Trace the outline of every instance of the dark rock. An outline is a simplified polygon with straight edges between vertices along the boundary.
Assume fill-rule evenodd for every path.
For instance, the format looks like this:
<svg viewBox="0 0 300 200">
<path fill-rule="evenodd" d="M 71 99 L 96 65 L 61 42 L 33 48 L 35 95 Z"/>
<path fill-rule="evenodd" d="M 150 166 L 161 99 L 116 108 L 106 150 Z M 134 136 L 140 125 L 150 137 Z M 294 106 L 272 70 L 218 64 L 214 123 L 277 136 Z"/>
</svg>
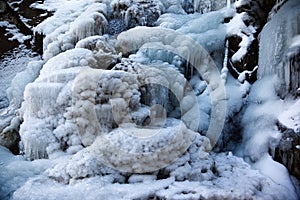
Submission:
<svg viewBox="0 0 300 200">
<path fill-rule="evenodd" d="M 191 1 L 187 0 L 184 0 L 182 3 L 182 7 L 187 14 L 195 13 L 194 12 L 194 7 Z"/>
<path fill-rule="evenodd" d="M 300 163 L 300 150 L 297 145 L 300 145 L 300 134 L 296 133 L 292 130 L 291 129 L 287 129 L 281 125 L 280 126 L 281 131 L 282 129 L 283 135 L 278 145 L 275 150 L 274 160 L 281 163 L 286 166 L 290 173 L 294 176 L 299 180 L 300 180 L 300 167 L 299 169 Z"/>
<path fill-rule="evenodd" d="M 29 28 L 37 26 L 39 24 L 47 18 L 51 16 L 52 14 L 52 12 L 40 9 L 37 9 L 31 6 L 34 3 L 42 3 L 45 1 L 43 0 L 38 0 L 40 1 L 34 0 L 19 1 L 13 0 L 9 0 L 9 4 L 11 5 L 12 9 L 17 10 L 17 14 L 21 16 L 27 20 L 26 23 L 26 24 Z"/>
<path fill-rule="evenodd" d="M 34 27 L 40 23 L 45 19 L 52 15 L 52 13 L 47 11 L 33 8 L 30 4 L 37 2 L 36 0 L 22 1 L 14 1 L 12 0 L 8 1 L 0 1 L 0 21 L 6 21 L 10 23 L 15 25 L 19 30 L 19 32 L 27 36 L 33 36 L 23 42 L 27 47 L 32 49 L 42 55 L 42 43 L 43 35 L 41 38 L 39 34 L 34 34 L 31 28 Z M 0 50 L 0 55 L 19 46 L 21 44 L 16 40 L 10 41 L 7 39 L 13 35 L 6 35 L 5 27 L 0 27 L 0 41 L 1 45 Z M 21 20 L 25 18 L 27 20 Z"/>
<path fill-rule="evenodd" d="M 11 152 L 15 154 L 19 154 L 19 145 L 20 139 L 19 130 L 21 122 L 19 118 L 17 117 L 15 117 L 11 122 L 10 126 L 9 126 L 2 131 L 0 135 L 0 145 L 1 145 L 9 149 Z"/>
<path fill-rule="evenodd" d="M 5 8 L 6 7 L 4 12 L 1 13 L 0 18 L 3 21 L 7 21 L 16 25 L 24 35 L 32 35 L 33 33 L 31 29 L 27 26 L 25 24 L 20 18 L 20 15 L 15 11 L 11 8 L 7 2 L 5 2 L 6 4 Z"/>
<path fill-rule="evenodd" d="M 253 26 L 257 28 L 257 36 L 263 27 L 266 23 L 268 19 L 269 12 L 271 11 L 274 6 L 276 2 L 276 0 L 251 0 L 249 1 L 245 1 L 246 3 L 237 8 L 237 12 L 240 13 L 245 12 L 250 16 L 250 20 L 249 18 L 248 23 L 253 25 Z"/>
<path fill-rule="evenodd" d="M 42 33 L 35 32 L 34 35 L 34 41 L 33 50 L 39 54 L 42 55 L 43 53 L 43 44 L 44 34 Z"/>
<path fill-rule="evenodd" d="M 163 8 L 159 5 L 155 4 L 154 2 L 149 0 L 144 1 L 125 3 L 121 1 L 117 3 L 112 6 L 112 11 L 108 19 L 109 25 L 108 34 L 118 34 L 121 32 L 137 26 L 147 26 L 151 27 L 155 26 L 156 21 L 163 12 Z"/>
<path fill-rule="evenodd" d="M 269 13 L 275 4 L 275 0 L 269 0 L 265 1 L 261 0 L 257 1 L 253 0 L 251 1 L 247 1 L 247 3 L 240 6 L 235 9 L 237 9 L 237 13 L 241 13 L 246 12 L 248 16 L 248 18 L 244 20 L 245 25 L 248 26 L 250 25 L 256 28 L 256 32 L 254 35 L 254 39 L 248 49 L 247 55 L 243 57 L 241 61 L 233 62 L 229 58 L 227 66 L 230 72 L 235 78 L 238 78 L 239 74 L 245 71 L 250 71 L 246 75 L 246 80 L 251 83 L 255 82 L 257 78 L 256 75 L 257 71 L 253 69 L 255 69 L 258 64 L 259 46 L 258 36 L 263 27 L 266 23 L 268 18 Z M 230 58 L 240 49 L 239 45 L 241 41 L 241 37 L 237 35 L 234 35 L 228 38 L 229 44 L 229 50 L 228 57 Z"/>
</svg>

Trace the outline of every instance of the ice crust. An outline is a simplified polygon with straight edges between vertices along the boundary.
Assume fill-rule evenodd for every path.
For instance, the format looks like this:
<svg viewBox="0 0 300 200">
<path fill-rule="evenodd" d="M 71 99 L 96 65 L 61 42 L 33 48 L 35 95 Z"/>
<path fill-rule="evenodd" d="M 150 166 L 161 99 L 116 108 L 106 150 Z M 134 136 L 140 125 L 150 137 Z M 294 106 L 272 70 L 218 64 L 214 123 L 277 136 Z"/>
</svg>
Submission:
<svg viewBox="0 0 300 200">
<path fill-rule="evenodd" d="M 15 82 L 8 91 L 11 102 L 19 105 L 23 100 L 22 93 L 26 84 L 23 105 L 18 112 L 23 122 L 20 129 L 22 156 L 13 156 L 5 148 L 0 148 L 0 168 L 1 198 L 24 199 L 145 199 L 153 198 L 170 199 L 298 199 L 286 168 L 272 160 L 268 153 L 270 149 L 273 150 L 280 138 L 280 134 L 275 125 L 277 119 L 287 126 L 297 131 L 298 110 L 292 110 L 300 104 L 296 101 L 293 106 L 280 100 L 276 94 L 277 79 L 267 77 L 252 86 L 240 74 L 239 81 L 232 78 L 224 64 L 225 38 L 236 33 L 242 37 L 241 48 L 232 59 L 239 60 L 244 56 L 255 32 L 251 27 L 246 27 L 242 20 L 246 15 L 237 13 L 230 7 L 213 12 L 230 1 L 194 1 L 128 1 L 53 1 L 47 0 L 42 4 L 33 5 L 55 11 L 53 16 L 34 29 L 45 35 L 43 61 L 31 62 L 23 73 L 17 76 L 23 78 L 19 88 Z M 235 152 L 217 153 L 210 152 L 216 136 L 209 133 L 218 132 L 224 122 L 237 116 L 242 111 L 244 104 L 248 104 L 241 122 L 244 128 L 242 144 L 236 148 Z M 139 15 L 148 17 L 151 10 L 155 15 L 155 19 L 140 18 L 133 26 L 144 25 L 158 19 L 154 25 L 159 27 L 137 27 L 112 37 L 108 35 L 110 25 L 120 19 L 125 31 Z M 192 43 L 199 44 L 205 51 L 198 52 Z M 192 68 L 191 64 L 199 64 L 198 57 L 202 58 L 200 68 Z M 226 17 L 234 17 L 229 24 L 222 23 Z M 207 54 L 212 54 L 220 59 L 212 60 Z M 225 126 L 223 134 L 233 129 Z M 292 108 L 278 116 L 288 106 Z M 217 123 L 211 125 L 211 119 L 217 119 Z M 186 15 L 187 11 L 196 13 Z M 276 109 L 269 110 L 275 105 Z M 35 80 L 42 65 L 42 69 Z M 228 95 L 224 96 L 226 90 Z"/>
</svg>

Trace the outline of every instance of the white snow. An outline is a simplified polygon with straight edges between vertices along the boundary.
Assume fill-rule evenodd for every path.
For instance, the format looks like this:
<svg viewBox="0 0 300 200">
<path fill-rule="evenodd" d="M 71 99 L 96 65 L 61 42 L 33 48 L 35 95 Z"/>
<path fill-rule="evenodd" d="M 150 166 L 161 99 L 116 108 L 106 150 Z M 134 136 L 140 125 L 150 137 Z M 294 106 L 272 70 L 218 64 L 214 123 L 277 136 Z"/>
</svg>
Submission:
<svg viewBox="0 0 300 200">
<path fill-rule="evenodd" d="M 4 21 L 0 21 L 0 27 L 5 27 L 7 32 L 6 34 L 5 32 L 5 36 L 11 36 L 7 39 L 10 40 L 16 40 L 20 43 L 24 43 L 25 40 L 28 40 L 32 38 L 30 37 L 32 36 L 28 35 L 27 36 L 19 32 L 20 31 L 16 26 L 16 25 L 8 23 L 10 22 Z"/>
<path fill-rule="evenodd" d="M 296 47 L 300 46 L 300 34 L 295 36 L 294 36 L 291 41 L 290 44 L 290 48 L 295 47 Z"/>
<path fill-rule="evenodd" d="M 278 78 L 267 76 L 262 79 L 255 82 L 251 89 L 248 99 L 248 106 L 242 120 L 242 124 L 244 128 L 243 133 L 243 142 L 237 150 L 236 154 L 244 157 L 247 162 L 252 163 L 253 167 L 270 178 L 278 189 L 285 187 L 287 189 L 288 189 L 292 199 L 298 199 L 292 182 L 286 168 L 282 165 L 274 161 L 271 156 L 274 156 L 275 149 L 281 137 L 281 134 L 275 124 L 276 124 L 278 118 L 283 121 L 283 124 L 292 124 L 288 121 L 298 112 L 298 106 L 296 106 L 288 100 L 283 101 L 277 96 L 276 89 L 278 86 Z M 270 151 L 271 155 L 268 155 Z"/>
<path fill-rule="evenodd" d="M 275 91 L 277 78 L 267 77 L 254 83 L 250 91 L 248 99 L 248 106 L 243 116 L 242 123 L 243 128 L 244 126 L 243 135 L 243 142 L 240 146 L 240 151 L 242 151 L 237 153 L 240 154 L 254 162 L 260 159 L 264 153 L 268 152 L 269 148 L 273 149 L 280 140 L 280 134 L 275 125 L 277 120 L 277 116 L 283 111 L 284 105 L 282 101 L 278 98 Z"/>
<path fill-rule="evenodd" d="M 28 179 L 37 175 L 41 173 L 51 166 L 51 160 L 40 160 L 32 162 L 25 161 L 21 156 L 15 156 L 4 147 L 0 146 L 0 199 L 8 199 L 12 196 L 14 191 L 23 185 Z"/>
<path fill-rule="evenodd" d="M 241 6 L 246 4 L 250 1 L 248 0 L 236 0 L 235 3 L 235 7 L 241 7 Z"/>
<path fill-rule="evenodd" d="M 253 165 L 254 168 L 259 169 L 261 173 L 271 178 L 272 181 L 277 184 L 276 186 L 279 190 L 283 190 L 285 189 L 289 192 L 290 196 L 289 198 L 293 199 L 297 199 L 297 197 L 294 186 L 292 182 L 289 174 L 287 170 L 283 165 L 279 163 L 274 161 L 270 155 L 265 155 L 262 156 L 262 157 L 258 162 Z"/>
<path fill-rule="evenodd" d="M 250 25 L 251 26 L 246 26 L 243 20 L 246 20 L 248 16 L 247 13 L 243 12 L 243 13 L 236 14 L 233 18 L 227 25 L 227 33 L 229 36 L 236 35 L 240 36 L 242 39 L 242 40 L 239 45 L 240 49 L 232 56 L 231 60 L 234 62 L 241 61 L 241 59 L 245 56 L 248 51 L 248 48 L 253 40 L 254 40 L 254 36 L 253 35 L 256 31 L 254 27 Z"/>
<path fill-rule="evenodd" d="M 241 159 L 234 156 L 222 153 L 218 155 L 213 154 L 201 159 L 195 157 L 191 159 L 191 165 L 188 167 L 187 161 L 181 160 L 181 167 L 174 164 L 173 168 L 180 173 L 183 179 L 176 175 L 169 178 L 157 180 L 156 175 L 132 175 L 129 177 L 130 183 L 124 183 L 124 178 L 122 181 L 122 175 L 112 171 L 108 174 L 98 175 L 92 177 L 81 179 L 74 179 L 68 184 L 62 183 L 56 179 L 50 178 L 42 174 L 29 180 L 19 189 L 13 195 L 13 199 L 28 199 L 26 198 L 37 199 L 43 198 L 50 199 L 93 199 L 97 198 L 106 199 L 147 199 L 155 197 L 170 199 L 198 199 L 199 197 L 220 199 L 225 198 L 233 199 L 254 198 L 270 199 L 279 198 L 293 198 L 286 187 L 277 185 L 270 179 L 263 177 L 258 171 L 253 169 Z M 276 190 L 281 191 L 281 194 L 273 194 Z M 100 165 L 97 170 L 101 170 Z M 189 174 L 192 169 L 193 174 Z M 114 183 L 117 179 L 119 183 Z M 179 159 L 176 163 L 180 164 Z M 171 165 L 169 170 L 172 170 Z"/>
<path fill-rule="evenodd" d="M 289 129 L 291 129 L 296 133 L 300 133 L 300 100 L 296 100 L 296 102 L 292 104 L 289 108 L 280 114 L 278 118 L 279 122 L 284 126 Z"/>
<path fill-rule="evenodd" d="M 228 50 L 225 45 L 225 38 L 232 35 L 241 36 L 240 50 L 232 57 L 233 62 L 242 59 L 254 38 L 255 28 L 244 24 L 243 20 L 247 17 L 245 13 L 236 14 L 229 0 L 212 1 L 208 0 L 183 1 L 177 0 L 158 1 L 136 0 L 116 0 L 112 1 L 84 0 L 45 0 L 44 4 L 36 3 L 31 6 L 55 11 L 54 15 L 36 27 L 35 31 L 45 34 L 43 61 L 31 62 L 25 71 L 16 76 L 7 92 L 12 104 L 20 104 L 23 98 L 22 94 L 24 89 L 24 101 L 17 117 L 23 120 L 20 130 L 21 146 L 24 156 L 14 156 L 1 146 L 0 154 L 0 198 L 25 199 L 228 199 L 298 199 L 286 168 L 273 160 L 268 154 L 269 150 L 273 151 L 281 136 L 275 125 L 278 120 L 289 128 L 299 131 L 299 101 L 292 102 L 280 100 L 277 94 L 278 79 L 266 76 L 252 86 L 245 80 L 246 72 L 240 74 L 238 80 L 233 79 L 226 67 Z M 225 120 L 241 117 L 245 103 L 247 107 L 241 121 L 243 140 L 234 153 L 214 153 L 210 152 L 220 136 Z M 113 37 L 106 35 L 110 21 L 119 16 L 128 26 L 135 19 L 139 19 L 135 25 L 146 25 L 150 12 L 158 15 L 157 27 L 136 27 Z M 183 9 L 191 5 L 196 13 L 187 15 Z M 223 23 L 226 17 L 234 17 L 227 25 Z M 294 37 L 292 44 L 297 44 L 298 38 Z M 230 127 L 225 127 L 224 133 L 231 131 Z M 235 5 L 242 4 L 246 1 L 237 1 Z M 217 60 L 211 59 L 210 54 L 214 54 Z M 226 6 L 228 7 L 217 11 L 209 12 Z M 199 131 L 203 136 L 193 131 Z"/>
</svg>

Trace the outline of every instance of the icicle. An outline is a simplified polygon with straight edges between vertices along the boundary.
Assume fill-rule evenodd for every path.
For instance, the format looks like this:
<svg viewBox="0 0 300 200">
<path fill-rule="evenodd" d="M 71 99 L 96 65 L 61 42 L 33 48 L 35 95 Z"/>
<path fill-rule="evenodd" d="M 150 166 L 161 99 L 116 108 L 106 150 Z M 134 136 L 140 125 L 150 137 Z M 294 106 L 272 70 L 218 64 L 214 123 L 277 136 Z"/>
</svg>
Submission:
<svg viewBox="0 0 300 200">
<path fill-rule="evenodd" d="M 229 42 L 230 41 L 226 40 L 225 49 L 225 54 L 223 64 L 223 68 L 227 68 L 228 58 L 228 52 Z"/>
<path fill-rule="evenodd" d="M 230 41 L 226 40 L 225 47 L 225 52 L 224 56 L 223 67 L 221 71 L 221 77 L 224 83 L 226 82 L 228 70 L 227 64 L 228 62 L 228 54 L 229 42 Z"/>
<path fill-rule="evenodd" d="M 130 18 L 130 9 L 128 10 L 123 12 L 122 10 L 122 14 L 121 17 L 122 15 L 122 20 L 123 20 L 126 26 L 127 27 L 128 27 Z"/>
<path fill-rule="evenodd" d="M 227 9 L 230 9 L 231 5 L 231 0 L 227 0 Z"/>
</svg>

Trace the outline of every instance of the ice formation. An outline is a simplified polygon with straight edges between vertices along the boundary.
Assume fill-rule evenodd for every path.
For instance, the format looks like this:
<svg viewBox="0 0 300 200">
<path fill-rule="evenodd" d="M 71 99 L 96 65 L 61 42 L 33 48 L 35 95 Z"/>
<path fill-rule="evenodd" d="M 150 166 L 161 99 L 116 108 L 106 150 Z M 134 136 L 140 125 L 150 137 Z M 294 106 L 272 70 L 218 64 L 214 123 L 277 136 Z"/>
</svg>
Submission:
<svg viewBox="0 0 300 200">
<path fill-rule="evenodd" d="M 288 192 L 284 187 L 280 187 L 271 180 L 263 176 L 256 170 L 251 169 L 251 167 L 240 158 L 238 158 L 229 153 L 212 154 L 203 158 L 199 158 L 200 148 L 204 139 L 198 136 L 184 156 L 179 159 L 173 164 L 153 174 L 124 174 L 111 170 L 104 166 L 98 164 L 93 157 L 85 156 L 81 154 L 68 161 L 63 158 L 50 162 L 46 162 L 46 160 L 40 160 L 33 162 L 18 160 L 10 163 L 12 167 L 20 164 L 29 170 L 36 169 L 37 174 L 56 163 L 56 166 L 52 170 L 30 179 L 24 185 L 22 180 L 10 180 L 13 184 L 17 183 L 23 186 L 13 193 L 13 199 L 28 199 L 29 197 L 33 199 L 45 198 L 78 199 L 82 198 L 87 199 L 103 198 L 118 199 L 146 199 L 151 198 L 184 199 L 214 198 L 218 199 L 227 198 L 231 199 L 254 198 L 272 199 L 275 198 L 289 198 Z M 9 163 L 11 159 L 16 159 L 13 155 L 9 154 L 5 157 L 1 156 L 2 162 Z M 0 180 L 4 180 L 3 175 L 8 173 L 11 168 L 2 168 Z M 24 180 L 31 174 L 16 174 Z M 64 184 L 63 179 L 69 180 L 71 184 Z M 274 191 L 281 191 L 282 193 L 274 195 Z M 1 149 L 1 154 L 6 151 Z M 61 166 L 67 164 L 66 168 Z M 164 179 L 163 176 L 169 177 Z M 70 179 L 72 177 L 77 179 Z"/>
<path fill-rule="evenodd" d="M 33 82 L 38 76 L 38 74 L 43 65 L 43 61 L 33 61 L 29 63 L 28 64 L 25 70 L 17 74 L 12 80 L 10 87 L 6 90 L 8 99 L 9 99 L 10 105 L 16 107 L 16 108 L 20 107 L 22 102 L 23 102 L 23 94 L 25 87 L 28 83 Z"/>
<path fill-rule="evenodd" d="M 71 118 L 68 109 L 70 110 L 72 97 L 71 89 L 72 82 L 81 69 L 88 65 L 95 66 L 96 62 L 91 51 L 84 49 L 77 48 L 61 54 L 49 60 L 43 67 L 37 80 L 33 83 L 28 84 L 25 90 L 24 95 L 25 101 L 22 107 L 27 109 L 22 110 L 24 122 L 21 127 L 20 132 L 24 139 L 24 151 L 27 156 L 33 159 L 47 157 L 46 148 L 51 152 L 64 146 L 68 146 L 71 144 L 80 146 L 81 142 L 75 135 L 67 135 L 74 131 L 68 120 Z M 52 147 L 48 147 L 50 143 L 53 143 Z M 32 127 L 32 121 L 35 121 L 34 125 Z M 65 144 L 64 142 L 69 143 L 69 145 Z M 49 136 L 45 136 L 47 132 Z M 37 142 L 37 138 L 40 138 Z M 38 143 L 40 145 L 34 145 Z"/>
<path fill-rule="evenodd" d="M 51 166 L 50 161 L 44 160 L 39 160 L 32 162 L 25 161 L 21 156 L 14 156 L 10 151 L 5 148 L 1 146 L 0 149 L 0 168 L 1 166 L 0 175 L 0 199 L 8 199 L 12 196 L 13 192 L 24 184 L 29 178 L 42 173 L 44 171 Z"/>
<path fill-rule="evenodd" d="M 238 61 L 244 57 L 255 33 L 255 27 L 245 25 L 246 13 L 236 14 L 229 1 L 191 0 L 161 0 L 67 1 L 56 2 L 47 0 L 42 4 L 35 4 L 36 7 L 45 6 L 55 14 L 36 27 L 35 31 L 45 34 L 43 61 L 31 62 L 26 70 L 17 76 L 8 91 L 11 104 L 20 105 L 23 100 L 22 93 L 25 87 L 23 104 L 12 124 L 22 122 L 20 129 L 22 156 L 14 156 L 0 147 L 0 197 L 16 199 L 107 199 L 201 199 L 297 199 L 295 188 L 285 167 L 272 160 L 272 155 L 281 135 L 275 125 L 277 120 L 298 132 L 298 110 L 281 112 L 291 104 L 280 100 L 276 93 L 277 79 L 265 76 L 273 73 L 262 72 L 264 78 L 251 86 L 245 78 L 247 71 L 240 73 L 237 81 L 228 73 L 227 60 Z M 229 58 L 227 37 L 238 35 L 242 38 L 239 51 Z M 219 140 L 242 159 L 229 152 L 223 153 L 210 152 L 213 146 L 222 147 Z M 297 47 L 297 36 L 292 35 L 295 41 L 290 46 Z M 235 130 L 242 132 L 242 138 L 235 136 Z M 16 84 L 16 80 L 22 76 L 22 84 Z M 242 131 L 238 119 L 242 116 Z M 18 169 L 20 165 L 25 166 L 25 171 Z M 297 107 L 300 101 L 295 101 L 293 107 Z M 237 140 L 243 140 L 237 148 Z M 135 27 L 143 25 L 158 27 Z M 232 19 L 227 23 L 223 22 L 228 18 Z M 239 138 L 230 142 L 232 137 Z"/>
<path fill-rule="evenodd" d="M 213 147 L 214 146 L 221 130 L 220 124 L 224 123 L 226 111 L 226 101 L 225 90 L 216 65 L 204 49 L 200 46 L 195 45 L 191 39 L 168 29 L 160 28 L 151 28 L 151 32 L 149 28 L 139 27 L 138 28 L 132 29 L 119 35 L 118 40 L 117 47 L 121 52 L 126 53 L 140 48 L 143 44 L 148 43 L 147 48 L 160 49 L 166 49 L 187 60 L 191 65 L 195 67 L 197 71 L 208 84 L 209 91 L 211 96 L 212 107 L 211 116 L 213 120 L 210 124 L 206 134 L 210 139 Z M 187 116 L 183 116 L 183 120 L 187 123 L 191 123 L 192 119 L 198 119 L 195 115 L 195 109 L 192 110 L 194 111 Z M 193 130 L 197 130 L 198 123 L 196 123 L 196 127 L 192 124 L 186 124 Z M 134 37 L 132 37 L 134 31 Z"/>
<path fill-rule="evenodd" d="M 88 37 L 77 42 L 75 48 L 83 48 L 88 49 L 92 51 L 96 57 L 98 68 L 105 69 L 111 68 L 114 65 L 120 60 L 120 57 L 114 48 L 116 40 L 111 39 L 106 35 L 104 36 L 94 36 Z"/>
<path fill-rule="evenodd" d="M 33 70 L 33 66 L 28 67 L 28 71 L 23 72 L 27 67 L 28 63 L 30 63 L 30 62 L 38 59 L 38 57 L 34 55 L 31 51 L 25 49 L 25 46 L 21 45 L 20 49 L 16 49 L 11 52 L 10 51 L 11 55 L 5 56 L 7 57 L 1 59 L 0 72 L 1 85 L 0 92 L 0 99 L 7 98 L 6 90 L 10 87 L 15 87 L 18 91 L 19 90 L 19 96 L 18 94 L 16 98 L 22 98 L 22 91 L 16 88 L 20 87 L 16 85 L 17 83 L 17 78 L 13 78 L 19 73 L 26 74 L 28 73 L 33 75 L 37 73 L 38 69 Z M 1 106 L 1 102 L 0 104 L 0 109 L 2 109 L 8 106 L 9 105 Z M 27 77 L 21 80 L 27 79 L 33 79 L 37 77 L 32 77 L 30 78 L 26 76 Z M 22 49 L 22 53 L 18 54 L 17 51 Z M 13 97 L 11 96 L 9 101 L 13 101 Z M 25 87 L 26 86 L 22 84 L 21 83 L 21 87 Z M 13 79 L 14 84 L 10 84 Z M 22 102 L 18 100 L 18 104 Z M 8 90 L 12 90 L 14 89 L 10 89 Z"/>
<path fill-rule="evenodd" d="M 108 23 L 106 18 L 106 14 L 107 10 L 106 5 L 102 3 L 93 3 L 84 1 L 80 1 L 75 3 L 64 2 L 66 9 L 60 9 L 53 17 L 49 18 L 41 24 L 36 27 L 35 30 L 36 31 L 46 35 L 43 43 L 44 49 L 43 59 L 48 60 L 61 52 L 74 48 L 76 42 L 89 36 L 98 35 L 103 35 L 107 27 Z"/>
<path fill-rule="evenodd" d="M 265 75 L 272 75 L 276 74 L 281 81 L 280 94 L 281 96 L 285 96 L 289 90 L 297 90 L 299 86 L 299 74 L 296 70 L 291 68 L 289 62 L 289 58 L 285 61 L 284 57 L 288 57 L 289 54 L 296 54 L 296 56 L 300 49 L 289 45 L 293 44 L 293 38 L 299 34 L 299 13 L 300 7 L 298 1 L 291 0 L 286 3 L 278 12 L 277 14 L 273 16 L 268 24 L 264 28 L 261 33 L 260 55 L 259 59 L 259 63 L 258 76 L 262 77 Z M 291 86 L 292 82 L 296 85 Z"/>
<path fill-rule="evenodd" d="M 242 122 L 243 130 L 243 140 L 241 145 L 237 148 L 235 153 L 245 158 L 246 162 L 252 163 L 253 167 L 258 170 L 263 174 L 271 178 L 277 185 L 280 181 L 289 191 L 292 199 L 297 199 L 295 189 L 286 168 L 281 164 L 276 162 L 271 158 L 275 156 L 275 149 L 278 145 L 282 136 L 282 134 L 276 125 L 278 117 L 286 123 L 290 123 L 288 117 L 281 114 L 286 107 L 292 106 L 289 101 L 285 102 L 279 99 L 276 90 L 280 84 L 276 76 L 266 76 L 253 84 L 248 99 L 248 105 L 243 116 Z M 295 106 L 293 109 L 299 110 Z M 294 116 L 289 113 L 288 115 Z"/>
</svg>

